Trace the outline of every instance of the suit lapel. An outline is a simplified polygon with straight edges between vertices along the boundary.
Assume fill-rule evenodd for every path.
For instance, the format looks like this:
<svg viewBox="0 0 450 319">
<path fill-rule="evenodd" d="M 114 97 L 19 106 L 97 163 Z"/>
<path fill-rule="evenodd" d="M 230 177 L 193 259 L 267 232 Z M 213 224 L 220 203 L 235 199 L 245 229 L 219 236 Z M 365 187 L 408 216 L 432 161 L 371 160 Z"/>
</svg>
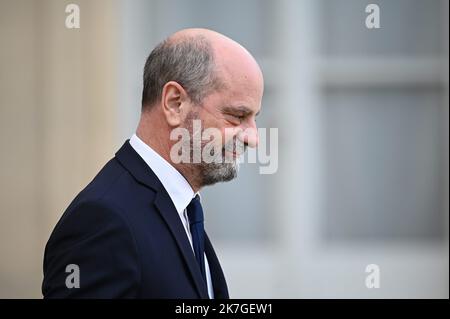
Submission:
<svg viewBox="0 0 450 319">
<path fill-rule="evenodd" d="M 158 209 L 161 215 L 165 221 L 173 236 L 182 254 L 187 265 L 197 290 L 201 298 L 207 299 L 209 298 L 206 285 L 201 274 L 200 270 L 181 221 L 175 208 L 169 196 L 165 190 L 161 189 L 157 194 L 154 204 Z"/>
<path fill-rule="evenodd" d="M 214 299 L 229 299 L 229 295 L 227 286 L 225 278 L 219 261 L 216 255 L 212 245 L 206 233 L 205 234 L 205 251 L 208 261 L 210 269 L 211 275 L 214 291 Z"/>
</svg>

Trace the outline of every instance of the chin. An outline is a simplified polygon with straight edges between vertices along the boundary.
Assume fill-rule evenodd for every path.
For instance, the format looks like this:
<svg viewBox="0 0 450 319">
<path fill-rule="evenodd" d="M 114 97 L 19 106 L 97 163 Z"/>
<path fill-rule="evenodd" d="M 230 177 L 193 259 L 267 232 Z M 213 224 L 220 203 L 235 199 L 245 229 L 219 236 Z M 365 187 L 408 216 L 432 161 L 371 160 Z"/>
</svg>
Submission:
<svg viewBox="0 0 450 319">
<path fill-rule="evenodd" d="M 216 164 L 212 163 L 213 165 L 209 164 L 207 169 L 203 170 L 203 186 L 211 185 L 215 184 L 219 182 L 227 182 L 232 180 L 236 178 L 238 174 L 239 165 L 236 161 L 232 163 L 224 164 Z"/>
</svg>

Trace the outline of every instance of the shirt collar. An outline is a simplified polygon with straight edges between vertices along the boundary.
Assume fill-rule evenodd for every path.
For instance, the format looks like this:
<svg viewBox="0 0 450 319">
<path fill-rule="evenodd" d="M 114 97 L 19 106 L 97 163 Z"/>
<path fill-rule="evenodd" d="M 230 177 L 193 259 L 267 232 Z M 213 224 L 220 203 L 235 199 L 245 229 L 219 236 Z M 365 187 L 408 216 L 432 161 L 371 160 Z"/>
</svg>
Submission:
<svg viewBox="0 0 450 319">
<path fill-rule="evenodd" d="M 130 140 L 130 144 L 143 159 L 156 175 L 163 185 L 170 197 L 179 215 L 182 216 L 185 209 L 195 195 L 190 185 L 181 173 L 160 155 L 144 142 L 134 133 Z"/>
</svg>

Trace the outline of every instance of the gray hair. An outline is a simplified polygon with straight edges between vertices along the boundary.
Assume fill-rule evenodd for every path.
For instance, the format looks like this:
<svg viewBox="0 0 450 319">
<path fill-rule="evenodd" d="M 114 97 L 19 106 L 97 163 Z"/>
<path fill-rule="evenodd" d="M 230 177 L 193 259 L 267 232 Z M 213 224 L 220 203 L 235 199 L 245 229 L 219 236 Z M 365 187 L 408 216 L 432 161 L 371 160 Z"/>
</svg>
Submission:
<svg viewBox="0 0 450 319">
<path fill-rule="evenodd" d="M 211 45 L 202 35 L 193 37 L 186 37 L 175 41 L 168 38 L 154 48 L 147 59 L 144 69 L 143 80 L 142 107 L 143 110 L 152 106 L 161 98 L 162 90 L 165 84 L 170 81 L 174 81 L 180 84 L 187 92 L 191 101 L 195 104 L 200 104 L 205 96 L 221 87 L 221 82 L 216 73 L 214 59 L 214 54 Z"/>
</svg>

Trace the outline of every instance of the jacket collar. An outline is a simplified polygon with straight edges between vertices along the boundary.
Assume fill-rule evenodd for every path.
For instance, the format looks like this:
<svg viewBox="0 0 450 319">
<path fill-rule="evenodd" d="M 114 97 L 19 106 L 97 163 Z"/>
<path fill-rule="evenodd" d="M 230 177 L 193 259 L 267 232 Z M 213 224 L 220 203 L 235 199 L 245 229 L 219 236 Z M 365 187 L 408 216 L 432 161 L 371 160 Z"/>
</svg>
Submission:
<svg viewBox="0 0 450 319">
<path fill-rule="evenodd" d="M 163 186 L 155 174 L 138 154 L 132 147 L 129 142 L 129 140 L 127 140 L 120 149 L 115 154 L 116 158 L 125 169 L 140 183 L 145 185 L 149 187 L 155 191 L 157 191 Z"/>
</svg>

